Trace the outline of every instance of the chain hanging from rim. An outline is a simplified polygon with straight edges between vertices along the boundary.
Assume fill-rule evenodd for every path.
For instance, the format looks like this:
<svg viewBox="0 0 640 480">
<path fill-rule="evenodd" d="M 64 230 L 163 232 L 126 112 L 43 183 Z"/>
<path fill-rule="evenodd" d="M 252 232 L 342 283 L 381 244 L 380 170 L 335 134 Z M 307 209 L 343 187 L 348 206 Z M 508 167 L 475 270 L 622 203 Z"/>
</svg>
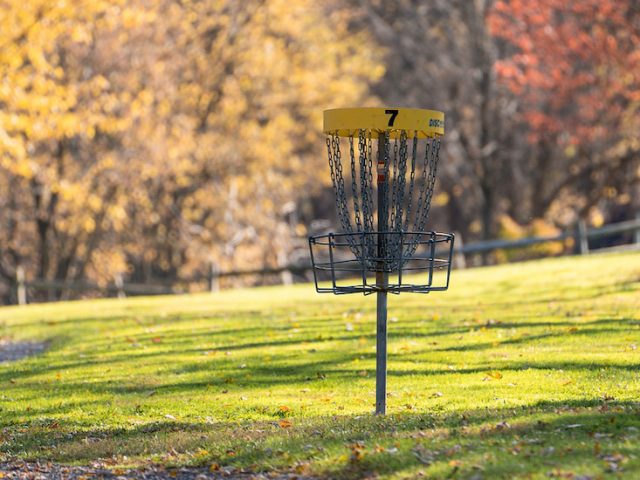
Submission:
<svg viewBox="0 0 640 480">
<path fill-rule="evenodd" d="M 435 185 L 441 138 L 437 136 L 425 139 L 422 156 L 417 133 L 401 130 L 391 141 L 389 131 L 385 132 L 383 159 L 386 181 L 383 186 L 382 205 L 377 205 L 379 215 L 384 215 L 389 232 L 423 232 L 428 218 Z M 330 133 L 326 141 L 328 160 L 335 197 L 338 218 L 343 232 L 348 234 L 345 238 L 351 251 L 357 259 L 371 269 L 376 269 L 376 247 L 373 235 L 358 236 L 357 233 L 375 233 L 375 211 L 374 198 L 378 187 L 374 183 L 373 165 L 372 130 L 359 129 L 348 136 L 349 156 L 348 165 L 343 165 L 343 161 L 338 132 Z M 407 237 L 400 252 L 401 235 L 387 235 L 385 242 L 386 257 L 384 261 L 385 271 L 400 267 L 400 257 L 403 264 L 410 260 L 418 245 L 418 236 Z M 348 171 L 349 178 L 345 181 L 344 170 Z M 417 198 L 412 198 L 417 190 Z M 351 188 L 347 191 L 348 182 Z M 410 141 L 408 133 L 412 133 Z"/>
</svg>

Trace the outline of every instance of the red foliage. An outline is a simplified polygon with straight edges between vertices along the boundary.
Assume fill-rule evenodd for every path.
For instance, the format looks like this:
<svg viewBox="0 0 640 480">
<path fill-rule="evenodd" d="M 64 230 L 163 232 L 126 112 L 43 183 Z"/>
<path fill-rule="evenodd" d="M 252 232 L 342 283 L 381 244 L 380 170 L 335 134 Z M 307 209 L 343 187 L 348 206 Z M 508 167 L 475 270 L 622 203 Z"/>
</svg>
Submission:
<svg viewBox="0 0 640 480">
<path fill-rule="evenodd" d="M 581 143 L 599 141 L 611 136 L 620 125 L 625 111 L 631 103 L 640 99 L 640 7 L 633 0 L 582 0 L 578 2 L 563 0 L 497 0 L 488 17 L 488 24 L 493 36 L 504 40 L 513 47 L 513 54 L 496 63 L 495 68 L 499 79 L 522 99 L 524 117 L 530 125 L 534 141 L 546 135 L 556 136 L 562 133 L 567 143 Z"/>
</svg>

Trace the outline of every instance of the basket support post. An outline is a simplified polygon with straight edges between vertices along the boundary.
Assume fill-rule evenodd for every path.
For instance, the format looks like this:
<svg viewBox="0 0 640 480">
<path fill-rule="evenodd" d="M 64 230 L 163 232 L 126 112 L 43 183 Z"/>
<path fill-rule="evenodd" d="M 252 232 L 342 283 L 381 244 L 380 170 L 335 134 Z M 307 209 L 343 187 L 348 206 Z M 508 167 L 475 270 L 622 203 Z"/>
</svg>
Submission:
<svg viewBox="0 0 640 480">
<path fill-rule="evenodd" d="M 376 415 L 384 415 L 386 411 L 387 350 L 387 297 L 388 275 L 385 271 L 387 220 L 388 212 L 386 195 L 387 191 L 387 159 L 385 154 L 386 150 L 386 136 L 380 133 L 378 139 L 378 155 L 377 176 L 378 200 L 377 204 L 378 224 L 376 279 L 377 293 L 377 310 L 376 315 L 377 319 L 376 352 Z"/>
</svg>

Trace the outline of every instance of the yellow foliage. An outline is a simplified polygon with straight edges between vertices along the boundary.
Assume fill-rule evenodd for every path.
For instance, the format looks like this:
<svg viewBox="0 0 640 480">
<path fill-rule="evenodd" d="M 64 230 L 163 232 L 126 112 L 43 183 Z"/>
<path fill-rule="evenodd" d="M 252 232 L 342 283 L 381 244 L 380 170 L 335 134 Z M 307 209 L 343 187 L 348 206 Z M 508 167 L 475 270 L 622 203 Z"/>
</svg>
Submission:
<svg viewBox="0 0 640 480">
<path fill-rule="evenodd" d="M 548 237 L 557 235 L 561 232 L 558 228 L 543 219 L 534 219 L 529 225 L 520 225 L 514 219 L 507 215 L 502 215 L 499 220 L 499 228 L 498 237 L 502 239 L 511 240 L 515 240 L 527 237 Z M 522 248 L 506 250 L 498 250 L 495 254 L 496 261 L 499 263 L 529 259 L 563 254 L 565 247 L 563 241 L 542 243 Z"/>
<path fill-rule="evenodd" d="M 367 102 L 368 85 L 384 74 L 380 53 L 366 35 L 349 33 L 350 11 L 334 8 L 334 3 L 309 0 L 222 0 L 199 2 L 125 0 L 31 1 L 6 0 L 0 14 L 0 186 L 5 192 L 9 184 L 25 210 L 22 244 L 36 248 L 28 222 L 49 216 L 57 235 L 48 237 L 51 267 L 78 242 L 71 270 L 87 261 L 86 273 L 101 278 L 123 270 L 126 255 L 167 268 L 196 269 L 211 257 L 233 264 L 244 251 L 249 262 L 277 262 L 277 253 L 287 248 L 286 239 L 302 231 L 300 226 L 285 220 L 281 207 L 328 181 L 320 136 L 322 109 Z"/>
</svg>

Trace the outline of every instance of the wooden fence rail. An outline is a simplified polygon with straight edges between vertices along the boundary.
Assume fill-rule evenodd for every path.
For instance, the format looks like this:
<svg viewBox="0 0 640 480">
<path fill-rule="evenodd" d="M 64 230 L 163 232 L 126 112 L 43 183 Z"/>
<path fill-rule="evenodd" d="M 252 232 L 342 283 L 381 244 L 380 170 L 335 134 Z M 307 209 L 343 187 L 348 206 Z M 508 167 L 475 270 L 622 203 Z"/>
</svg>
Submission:
<svg viewBox="0 0 640 480">
<path fill-rule="evenodd" d="M 109 295 L 115 295 L 121 298 L 127 295 L 153 295 L 183 293 L 188 291 L 188 284 L 206 284 L 209 291 L 217 291 L 219 287 L 219 280 L 223 278 L 257 275 L 276 275 L 286 273 L 302 275 L 311 269 L 311 263 L 305 263 L 272 268 L 249 269 L 230 271 L 220 271 L 215 264 L 211 264 L 207 276 L 182 279 L 174 283 L 165 283 L 145 284 L 124 282 L 121 277 L 116 278 L 113 284 L 101 285 L 90 282 L 69 282 L 49 280 L 26 280 L 23 269 L 19 266 L 16 277 L 16 298 L 19 304 L 27 304 L 27 290 L 56 291 L 94 291 Z M 522 248 L 550 242 L 564 241 L 570 238 L 574 238 L 575 254 L 589 254 L 589 240 L 632 232 L 634 245 L 640 249 L 640 213 L 636 219 L 588 229 L 584 222 L 579 222 L 574 231 L 566 231 L 556 235 L 531 237 L 514 240 L 491 240 L 459 245 L 454 251 L 454 255 L 463 258 L 467 255 L 480 254 L 497 250 Z"/>
</svg>

